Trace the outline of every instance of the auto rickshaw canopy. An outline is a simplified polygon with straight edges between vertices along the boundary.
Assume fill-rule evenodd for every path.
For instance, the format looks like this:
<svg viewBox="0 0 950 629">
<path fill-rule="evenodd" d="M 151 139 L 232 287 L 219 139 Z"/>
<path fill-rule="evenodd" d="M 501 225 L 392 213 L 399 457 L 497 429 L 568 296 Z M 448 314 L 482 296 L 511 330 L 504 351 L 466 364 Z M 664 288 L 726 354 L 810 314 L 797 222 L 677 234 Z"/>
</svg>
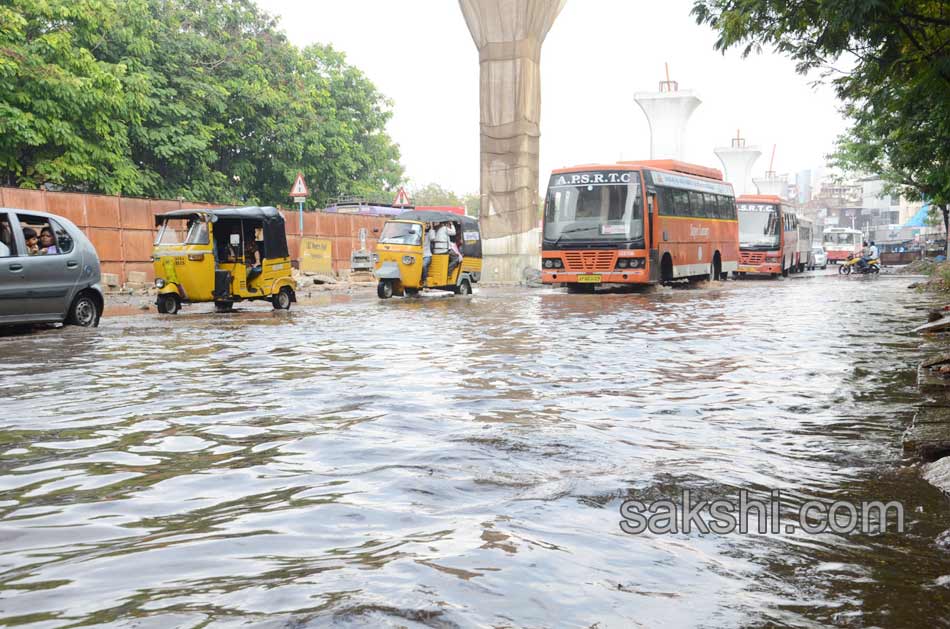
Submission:
<svg viewBox="0 0 950 629">
<path fill-rule="evenodd" d="M 482 258 L 482 247 L 479 224 L 476 218 L 449 212 L 424 210 L 411 210 L 390 218 L 390 220 L 416 221 L 426 223 L 434 223 L 451 222 L 461 224 L 462 234 L 462 255 L 466 257 Z"/>
<path fill-rule="evenodd" d="M 168 220 L 193 218 L 214 223 L 222 219 L 254 221 L 262 224 L 265 257 L 271 259 L 289 257 L 284 220 L 280 211 L 273 207 L 264 207 L 250 206 L 237 208 L 209 209 L 200 208 L 179 210 L 164 213 L 155 216 L 155 223 L 157 227 Z"/>
</svg>

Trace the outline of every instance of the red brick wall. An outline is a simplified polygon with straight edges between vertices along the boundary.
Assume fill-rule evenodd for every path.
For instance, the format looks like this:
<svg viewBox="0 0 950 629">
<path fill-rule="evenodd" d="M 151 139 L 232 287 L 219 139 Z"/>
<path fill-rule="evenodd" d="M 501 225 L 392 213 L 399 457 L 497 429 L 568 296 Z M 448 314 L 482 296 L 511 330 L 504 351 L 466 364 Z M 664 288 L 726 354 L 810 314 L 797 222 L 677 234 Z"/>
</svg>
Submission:
<svg viewBox="0 0 950 629">
<path fill-rule="evenodd" d="M 66 217 L 84 231 L 96 248 L 101 262 L 102 272 L 119 274 L 120 282 L 125 283 L 129 271 L 144 271 L 152 278 L 151 252 L 155 235 L 154 215 L 180 209 L 224 206 L 179 201 L 145 199 L 74 193 L 63 193 L 0 187 L 0 207 L 23 210 L 46 211 Z M 338 270 L 349 269 L 351 252 L 359 247 L 359 229 L 364 226 L 367 231 L 367 248 L 371 250 L 375 247 L 377 234 L 372 229 L 381 229 L 385 219 L 377 217 L 311 212 L 305 212 L 303 236 L 332 239 L 333 269 Z M 299 219 L 296 211 L 285 209 L 284 214 L 291 257 L 295 260 L 299 257 L 300 241 Z"/>
</svg>

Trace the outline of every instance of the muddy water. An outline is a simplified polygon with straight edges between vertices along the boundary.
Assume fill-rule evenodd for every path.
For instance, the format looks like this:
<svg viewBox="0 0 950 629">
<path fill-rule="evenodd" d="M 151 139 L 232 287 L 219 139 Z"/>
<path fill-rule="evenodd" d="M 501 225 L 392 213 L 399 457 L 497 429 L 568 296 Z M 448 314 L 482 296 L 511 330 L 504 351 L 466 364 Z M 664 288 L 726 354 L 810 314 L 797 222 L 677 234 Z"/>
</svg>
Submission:
<svg viewBox="0 0 950 629">
<path fill-rule="evenodd" d="M 109 318 L 98 331 L 60 330 L 0 338 L 0 624 L 135 626 L 524 626 L 535 627 L 934 626 L 950 618 L 950 555 L 934 541 L 950 524 L 949 503 L 901 459 L 900 434 L 911 417 L 920 340 L 906 333 L 922 316 L 908 281 L 827 276 L 640 295 L 574 295 L 485 289 L 471 299 L 392 300 L 337 298 L 282 314 L 260 308 L 223 316 L 198 306 L 173 319 L 150 315 Z M 782 490 L 791 500 L 902 500 L 908 530 L 862 534 L 625 534 L 619 527 L 622 500 L 676 498 L 684 488 L 711 497 Z"/>
</svg>

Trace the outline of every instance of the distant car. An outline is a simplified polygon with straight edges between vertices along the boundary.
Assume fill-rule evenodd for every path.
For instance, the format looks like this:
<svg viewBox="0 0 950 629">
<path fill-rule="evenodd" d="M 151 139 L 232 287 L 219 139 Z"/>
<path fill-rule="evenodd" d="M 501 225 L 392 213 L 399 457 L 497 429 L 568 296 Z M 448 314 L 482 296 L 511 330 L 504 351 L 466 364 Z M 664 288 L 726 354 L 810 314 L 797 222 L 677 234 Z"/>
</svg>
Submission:
<svg viewBox="0 0 950 629">
<path fill-rule="evenodd" d="M 825 269 L 827 268 L 827 255 L 822 245 L 814 245 L 812 253 L 813 262 L 812 265 L 812 269 L 818 268 Z"/>
<path fill-rule="evenodd" d="M 95 248 L 78 227 L 65 218 L 45 212 L 0 208 L 0 325 L 14 325 L 36 323 L 63 323 L 87 327 L 98 327 L 104 304 L 99 260 Z"/>
</svg>

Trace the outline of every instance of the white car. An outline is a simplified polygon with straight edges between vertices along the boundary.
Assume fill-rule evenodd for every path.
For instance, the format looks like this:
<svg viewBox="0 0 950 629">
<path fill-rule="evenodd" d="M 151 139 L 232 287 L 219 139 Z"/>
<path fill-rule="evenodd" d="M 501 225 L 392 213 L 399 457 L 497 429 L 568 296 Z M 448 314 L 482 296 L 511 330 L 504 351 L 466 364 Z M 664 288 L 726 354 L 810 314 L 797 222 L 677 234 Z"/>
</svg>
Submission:
<svg viewBox="0 0 950 629">
<path fill-rule="evenodd" d="M 822 269 L 827 269 L 827 255 L 822 245 L 814 245 L 812 252 L 812 258 L 813 262 L 811 267 L 813 270 L 819 267 Z"/>
</svg>

